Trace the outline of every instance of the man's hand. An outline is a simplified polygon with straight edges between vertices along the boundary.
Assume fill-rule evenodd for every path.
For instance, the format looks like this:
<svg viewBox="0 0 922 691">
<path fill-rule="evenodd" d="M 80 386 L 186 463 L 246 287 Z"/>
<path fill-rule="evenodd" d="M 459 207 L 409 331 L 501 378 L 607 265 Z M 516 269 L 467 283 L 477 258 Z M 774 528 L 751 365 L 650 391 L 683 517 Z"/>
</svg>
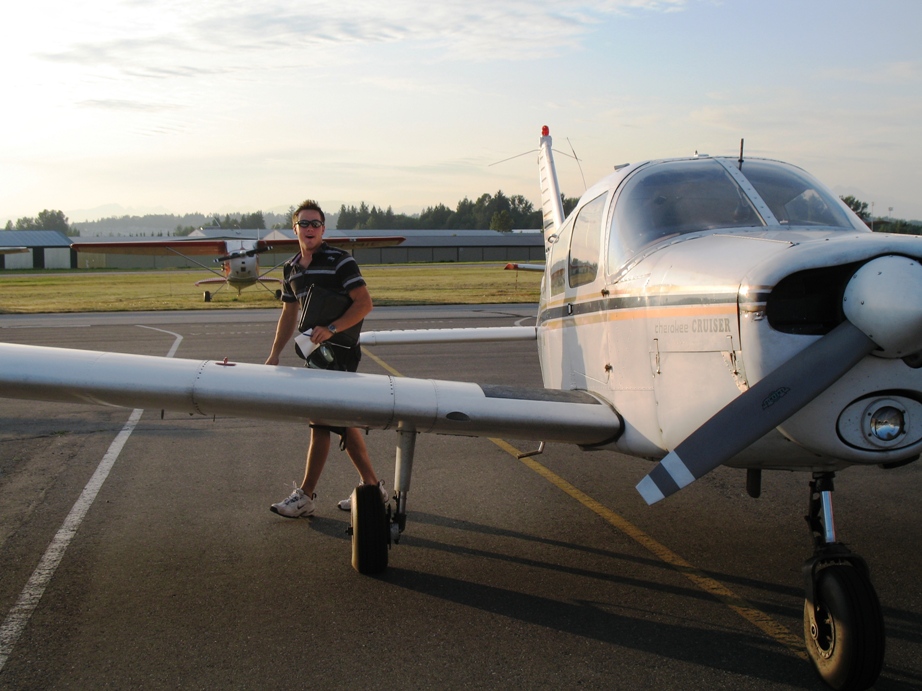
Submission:
<svg viewBox="0 0 922 691">
<path fill-rule="evenodd" d="M 316 344 L 320 344 L 332 337 L 333 333 L 325 326 L 315 326 L 312 330 L 310 338 L 311 342 Z"/>
</svg>

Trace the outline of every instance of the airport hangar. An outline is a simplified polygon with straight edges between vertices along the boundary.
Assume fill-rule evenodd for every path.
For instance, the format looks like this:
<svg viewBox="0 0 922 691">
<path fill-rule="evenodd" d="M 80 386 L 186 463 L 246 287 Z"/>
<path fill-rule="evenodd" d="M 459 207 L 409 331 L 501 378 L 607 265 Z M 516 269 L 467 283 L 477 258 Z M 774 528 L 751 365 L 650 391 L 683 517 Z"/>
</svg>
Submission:
<svg viewBox="0 0 922 691">
<path fill-rule="evenodd" d="M 49 230 L 2 230 L 0 234 L 0 247 L 26 248 L 27 251 L 10 254 L 0 253 L 0 270 L 31 269 L 61 269 L 76 268 L 76 253 L 69 247 L 72 240 L 59 231 Z"/>
<path fill-rule="evenodd" d="M 402 236 L 407 239 L 398 246 L 375 248 L 355 248 L 353 253 L 360 265 L 381 264 L 483 262 L 543 262 L 545 258 L 543 237 L 540 231 L 502 233 L 490 230 L 372 230 L 354 231 L 326 230 L 327 237 L 344 236 L 357 238 Z M 28 247 L 29 252 L 0 256 L 0 269 L 55 269 L 78 268 L 121 269 L 196 268 L 194 263 L 180 256 L 160 255 L 123 255 L 86 252 L 77 253 L 70 249 L 71 239 L 56 231 L 3 231 L 0 235 L 0 245 Z M 293 237 L 290 231 L 243 230 L 204 228 L 190 233 L 189 238 L 266 240 L 271 246 L 272 239 Z M 294 253 L 290 247 L 278 252 L 269 251 L 259 257 L 263 270 L 283 262 Z M 96 238 L 79 238 L 80 242 L 168 240 L 169 236 L 120 237 L 109 236 Z"/>
</svg>

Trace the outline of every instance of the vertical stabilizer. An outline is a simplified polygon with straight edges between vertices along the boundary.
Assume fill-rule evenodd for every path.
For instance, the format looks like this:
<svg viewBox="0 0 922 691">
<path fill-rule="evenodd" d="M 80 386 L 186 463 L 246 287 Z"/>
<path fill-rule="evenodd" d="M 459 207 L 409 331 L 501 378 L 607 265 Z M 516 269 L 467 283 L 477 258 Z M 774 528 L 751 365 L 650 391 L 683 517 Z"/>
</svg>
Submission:
<svg viewBox="0 0 922 691">
<path fill-rule="evenodd" d="M 550 135 L 548 126 L 543 126 L 540 140 L 538 161 L 539 167 L 539 180 L 541 192 L 544 237 L 546 242 L 549 236 L 559 231 L 564 220 L 562 204 L 553 156 L 552 147 L 552 139 Z"/>
</svg>

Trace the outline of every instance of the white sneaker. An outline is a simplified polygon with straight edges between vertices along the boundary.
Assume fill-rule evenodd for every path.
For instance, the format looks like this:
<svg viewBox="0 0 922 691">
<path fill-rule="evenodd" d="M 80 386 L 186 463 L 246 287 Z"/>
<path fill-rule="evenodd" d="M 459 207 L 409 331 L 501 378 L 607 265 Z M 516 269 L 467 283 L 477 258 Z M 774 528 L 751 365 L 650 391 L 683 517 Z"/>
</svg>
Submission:
<svg viewBox="0 0 922 691">
<path fill-rule="evenodd" d="M 308 497 L 299 487 L 295 486 L 294 490 L 284 501 L 270 505 L 270 510 L 275 513 L 285 517 L 294 518 L 313 515 L 315 510 L 313 498 L 316 498 L 316 493 Z"/>
<path fill-rule="evenodd" d="M 347 511 L 351 511 L 352 504 L 351 503 L 351 495 L 345 499 L 340 501 L 337 505 L 340 510 Z M 380 480 L 378 484 L 381 494 L 383 502 L 386 506 L 389 500 L 389 496 L 384 486 L 384 480 Z"/>
</svg>

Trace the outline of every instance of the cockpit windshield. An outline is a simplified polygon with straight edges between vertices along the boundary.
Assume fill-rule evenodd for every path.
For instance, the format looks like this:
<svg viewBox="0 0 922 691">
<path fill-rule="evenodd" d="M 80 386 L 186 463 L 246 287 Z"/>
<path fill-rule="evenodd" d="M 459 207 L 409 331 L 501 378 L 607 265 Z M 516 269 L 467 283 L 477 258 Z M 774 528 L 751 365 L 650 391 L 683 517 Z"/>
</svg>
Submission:
<svg viewBox="0 0 922 691">
<path fill-rule="evenodd" d="M 742 163 L 741 171 L 750 182 L 767 205 L 779 223 L 784 226 L 820 226 L 853 230 L 856 228 L 853 222 L 830 192 L 804 172 L 792 166 L 773 161 L 747 160 Z"/>
<path fill-rule="evenodd" d="M 832 193 L 800 169 L 780 162 L 764 160 L 745 160 L 739 169 L 762 199 L 775 218 L 758 212 L 754 202 L 742 187 L 735 169 L 732 174 L 716 159 L 701 158 L 652 163 L 640 168 L 627 178 L 616 200 L 609 236 L 608 265 L 615 269 L 644 248 L 674 237 L 696 232 L 728 228 L 772 228 L 777 230 L 797 226 L 812 226 L 833 229 L 859 229 Z M 733 160 L 733 169 L 740 164 Z"/>
<path fill-rule="evenodd" d="M 699 231 L 723 228 L 765 225 L 754 206 L 728 172 L 714 159 L 696 159 L 655 164 L 640 170 L 628 180 L 620 194 L 612 220 L 610 257 L 628 257 L 643 247 L 669 237 Z"/>
</svg>

